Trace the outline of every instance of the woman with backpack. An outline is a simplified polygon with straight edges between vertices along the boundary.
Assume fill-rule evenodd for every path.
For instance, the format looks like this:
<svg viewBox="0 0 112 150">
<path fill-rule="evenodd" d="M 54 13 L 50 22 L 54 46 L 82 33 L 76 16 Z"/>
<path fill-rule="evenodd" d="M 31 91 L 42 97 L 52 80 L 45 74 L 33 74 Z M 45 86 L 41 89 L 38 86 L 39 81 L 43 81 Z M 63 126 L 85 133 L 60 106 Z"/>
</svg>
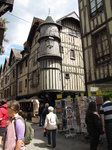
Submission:
<svg viewBox="0 0 112 150">
<path fill-rule="evenodd" d="M 10 116 L 10 120 L 8 126 L 7 125 L 6 130 L 4 140 L 3 150 L 25 150 L 25 146 L 23 141 L 24 137 L 25 127 L 24 121 L 22 119 L 18 119 L 16 120 L 16 124 L 14 124 L 15 120 L 18 116 L 18 113 L 20 109 L 20 104 L 15 100 L 7 102 L 7 111 Z"/>
<path fill-rule="evenodd" d="M 51 147 L 51 133 L 52 135 L 52 146 L 54 150 L 56 146 L 56 132 L 58 121 L 57 115 L 53 113 L 54 109 L 52 106 L 49 106 L 48 108 L 49 114 L 46 115 L 46 117 L 44 127 L 45 128 L 47 129 L 47 134 L 48 142 L 47 146 Z"/>
</svg>

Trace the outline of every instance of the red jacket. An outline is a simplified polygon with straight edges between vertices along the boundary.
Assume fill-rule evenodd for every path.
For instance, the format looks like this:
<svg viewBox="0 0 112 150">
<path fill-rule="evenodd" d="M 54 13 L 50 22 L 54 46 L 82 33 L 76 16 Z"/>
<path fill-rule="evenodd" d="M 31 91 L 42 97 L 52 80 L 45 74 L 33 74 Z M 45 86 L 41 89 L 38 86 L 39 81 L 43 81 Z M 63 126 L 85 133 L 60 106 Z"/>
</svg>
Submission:
<svg viewBox="0 0 112 150">
<path fill-rule="evenodd" d="M 7 112 L 7 104 L 3 104 L 5 105 L 0 106 L 0 118 L 2 118 L 2 120 L 0 120 L 0 128 L 3 127 L 5 127 L 5 122 L 8 120 L 9 116 Z"/>
</svg>

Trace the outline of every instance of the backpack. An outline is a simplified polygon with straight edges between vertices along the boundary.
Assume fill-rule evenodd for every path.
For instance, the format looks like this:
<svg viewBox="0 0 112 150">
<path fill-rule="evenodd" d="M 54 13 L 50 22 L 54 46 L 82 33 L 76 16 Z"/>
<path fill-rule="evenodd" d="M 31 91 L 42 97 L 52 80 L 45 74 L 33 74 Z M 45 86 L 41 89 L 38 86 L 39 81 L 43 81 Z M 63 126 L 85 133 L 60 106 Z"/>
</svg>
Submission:
<svg viewBox="0 0 112 150">
<path fill-rule="evenodd" d="M 25 145 L 31 144 L 30 143 L 34 136 L 34 130 L 31 126 L 30 123 L 25 121 L 22 117 L 18 115 L 15 119 L 14 122 L 14 127 L 17 127 L 16 126 L 16 120 L 19 119 L 23 120 L 25 124 L 25 130 L 24 137 L 23 141 Z M 17 128 L 15 128 L 15 129 L 16 129 Z M 16 130 L 15 131 L 16 133 Z"/>
</svg>

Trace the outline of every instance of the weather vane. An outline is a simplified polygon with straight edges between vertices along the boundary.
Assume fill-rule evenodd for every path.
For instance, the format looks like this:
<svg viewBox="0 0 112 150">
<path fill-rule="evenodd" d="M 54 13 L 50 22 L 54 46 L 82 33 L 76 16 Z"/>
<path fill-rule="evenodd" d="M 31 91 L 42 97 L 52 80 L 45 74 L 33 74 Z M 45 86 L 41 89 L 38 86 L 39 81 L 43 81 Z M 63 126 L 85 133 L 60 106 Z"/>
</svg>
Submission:
<svg viewBox="0 0 112 150">
<path fill-rule="evenodd" d="M 50 16 L 50 7 L 49 9 L 48 16 Z"/>
</svg>

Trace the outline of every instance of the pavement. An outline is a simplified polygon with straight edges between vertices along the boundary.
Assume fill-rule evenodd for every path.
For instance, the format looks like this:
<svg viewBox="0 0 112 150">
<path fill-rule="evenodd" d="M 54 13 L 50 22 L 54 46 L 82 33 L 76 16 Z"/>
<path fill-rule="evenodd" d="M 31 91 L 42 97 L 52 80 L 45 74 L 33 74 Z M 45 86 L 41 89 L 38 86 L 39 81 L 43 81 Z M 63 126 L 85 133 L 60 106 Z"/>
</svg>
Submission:
<svg viewBox="0 0 112 150">
<path fill-rule="evenodd" d="M 56 139 L 56 148 L 54 149 L 59 150 L 89 150 L 89 141 L 86 141 L 84 137 L 84 135 L 77 134 L 75 137 L 70 136 L 66 138 L 65 135 L 67 133 L 63 132 L 58 132 L 57 130 Z M 52 150 L 52 147 L 47 147 L 47 137 L 44 137 L 43 134 L 43 127 L 39 127 L 39 126 L 40 125 L 31 123 L 32 127 L 33 127 L 35 132 L 34 133 L 34 137 L 30 144 L 26 146 L 26 150 Z M 105 134 L 100 136 L 103 140 L 101 141 L 104 141 L 100 143 L 97 149 L 98 150 L 107 150 L 107 142 Z"/>
</svg>

